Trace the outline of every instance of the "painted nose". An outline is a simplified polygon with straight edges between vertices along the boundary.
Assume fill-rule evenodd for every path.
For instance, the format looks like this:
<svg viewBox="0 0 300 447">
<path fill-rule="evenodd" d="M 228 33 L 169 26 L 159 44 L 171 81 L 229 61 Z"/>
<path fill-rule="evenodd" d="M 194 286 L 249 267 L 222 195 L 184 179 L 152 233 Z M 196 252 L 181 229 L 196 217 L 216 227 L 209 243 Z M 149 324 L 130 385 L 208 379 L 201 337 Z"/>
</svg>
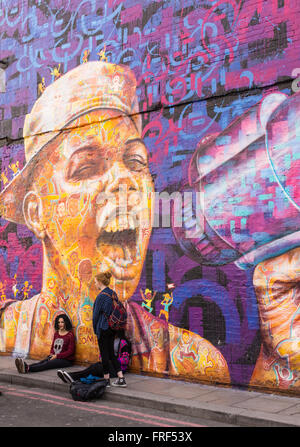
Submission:
<svg viewBox="0 0 300 447">
<path fill-rule="evenodd" d="M 122 162 L 116 162 L 106 174 L 103 190 L 99 193 L 96 199 L 97 208 L 97 217 L 96 217 L 98 228 L 105 228 L 109 231 L 114 231 L 118 228 L 126 229 L 127 228 L 135 229 L 138 224 L 136 217 L 137 212 L 139 211 L 141 200 L 141 192 L 138 184 L 134 176 L 126 167 Z"/>
<path fill-rule="evenodd" d="M 105 187 L 105 192 L 109 194 L 115 194 L 119 199 L 119 204 L 126 203 L 131 208 L 138 205 L 141 199 L 140 196 L 140 189 L 138 184 L 132 173 L 126 167 L 123 163 L 116 162 L 111 169 L 112 181 L 108 183 L 106 189 Z"/>
</svg>

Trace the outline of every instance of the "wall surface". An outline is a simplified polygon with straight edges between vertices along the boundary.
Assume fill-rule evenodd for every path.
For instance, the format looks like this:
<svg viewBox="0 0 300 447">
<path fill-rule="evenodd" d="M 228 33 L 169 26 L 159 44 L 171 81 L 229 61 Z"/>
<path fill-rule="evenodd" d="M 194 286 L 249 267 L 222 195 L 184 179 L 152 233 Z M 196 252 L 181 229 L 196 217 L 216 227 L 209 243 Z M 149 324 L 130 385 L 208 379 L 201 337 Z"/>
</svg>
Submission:
<svg viewBox="0 0 300 447">
<path fill-rule="evenodd" d="M 0 151 L 1 184 L 0 255 L 0 352 L 40 359 L 49 353 L 55 317 L 64 311 L 71 318 L 76 336 L 76 362 L 83 363 L 98 360 L 98 346 L 92 323 L 93 303 L 97 294 L 93 279 L 96 274 L 110 269 L 113 287 L 128 308 L 127 334 L 133 345 L 132 370 L 202 382 L 296 393 L 300 392 L 300 351 L 299 282 L 300 242 L 299 131 L 300 96 L 297 78 L 300 74 L 300 3 L 295 0 L 141 0 L 1 0 L 0 5 Z"/>
</svg>

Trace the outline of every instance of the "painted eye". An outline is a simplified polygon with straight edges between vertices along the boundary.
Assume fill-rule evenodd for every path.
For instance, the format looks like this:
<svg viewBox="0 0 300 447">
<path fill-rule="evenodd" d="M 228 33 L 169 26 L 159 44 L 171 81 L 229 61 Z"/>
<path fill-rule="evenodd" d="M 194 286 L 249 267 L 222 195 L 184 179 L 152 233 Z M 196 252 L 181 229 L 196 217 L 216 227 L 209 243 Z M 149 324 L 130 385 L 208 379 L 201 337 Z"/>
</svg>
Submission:
<svg viewBox="0 0 300 447">
<path fill-rule="evenodd" d="M 73 182 L 77 182 L 86 180 L 91 179 L 98 176 L 104 174 L 106 167 L 106 161 L 99 150 L 81 150 L 74 154 L 67 168 L 66 177 L 68 181 Z"/>
<path fill-rule="evenodd" d="M 129 170 L 137 172 L 142 171 L 148 166 L 148 162 L 147 151 L 145 146 L 142 140 L 138 139 L 127 141 L 125 145 L 125 149 L 123 157 L 123 161 L 125 165 Z"/>
<path fill-rule="evenodd" d="M 128 169 L 132 170 L 133 171 L 140 171 L 144 169 L 147 165 L 146 161 L 144 160 L 139 156 L 132 156 L 125 159 L 124 162 Z"/>
<path fill-rule="evenodd" d="M 92 176 L 96 173 L 95 165 L 91 165 L 87 164 L 89 165 L 85 165 L 77 167 L 75 169 L 68 173 L 68 179 L 75 182 L 78 181 L 87 179 Z"/>
</svg>

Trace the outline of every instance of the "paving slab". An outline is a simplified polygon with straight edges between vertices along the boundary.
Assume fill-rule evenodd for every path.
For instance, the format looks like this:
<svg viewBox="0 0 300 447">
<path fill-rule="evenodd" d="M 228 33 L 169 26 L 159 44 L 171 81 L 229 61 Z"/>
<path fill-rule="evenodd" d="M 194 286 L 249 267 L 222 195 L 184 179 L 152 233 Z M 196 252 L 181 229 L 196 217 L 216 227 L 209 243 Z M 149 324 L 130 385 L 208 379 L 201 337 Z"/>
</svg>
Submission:
<svg viewBox="0 0 300 447">
<path fill-rule="evenodd" d="M 200 397 L 196 396 L 193 399 L 193 401 L 201 400 L 201 402 L 210 402 L 215 404 L 226 405 L 233 405 L 241 403 L 245 401 L 253 398 L 249 392 L 234 390 L 224 390 L 216 389 L 209 393 L 206 393 Z"/>
<path fill-rule="evenodd" d="M 179 384 L 175 386 L 169 386 L 167 390 L 165 390 L 164 394 L 167 395 L 174 397 L 172 398 L 181 399 L 191 399 L 198 398 L 200 399 L 208 394 L 209 394 L 213 391 L 211 390 L 203 389 L 199 386 L 200 387 L 191 388 L 187 386 L 181 386 L 181 384 Z"/>
<path fill-rule="evenodd" d="M 281 411 L 280 414 L 290 416 L 296 416 L 298 415 L 300 421 L 300 404 L 298 405 L 294 405 L 286 409 Z"/>
<path fill-rule="evenodd" d="M 261 411 L 271 413 L 271 414 L 280 412 L 281 411 L 293 407 L 294 403 L 292 401 L 279 399 L 276 397 L 263 396 L 259 397 L 255 397 L 251 399 L 248 399 L 243 402 L 235 404 L 236 407 L 246 409 Z"/>
</svg>

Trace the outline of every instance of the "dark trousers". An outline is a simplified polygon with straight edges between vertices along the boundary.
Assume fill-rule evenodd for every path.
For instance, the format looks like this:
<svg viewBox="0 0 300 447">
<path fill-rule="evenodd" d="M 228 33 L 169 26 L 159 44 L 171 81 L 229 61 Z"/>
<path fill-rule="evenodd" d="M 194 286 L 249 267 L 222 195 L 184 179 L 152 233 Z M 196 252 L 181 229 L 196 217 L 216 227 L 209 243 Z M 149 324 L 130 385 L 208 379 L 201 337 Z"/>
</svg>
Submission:
<svg viewBox="0 0 300 447">
<path fill-rule="evenodd" d="M 110 329 L 105 330 L 101 330 L 100 334 L 98 338 L 98 343 L 101 356 L 102 360 L 103 371 L 104 375 L 109 374 L 110 370 L 110 365 L 109 361 L 111 361 L 113 367 L 116 372 L 120 372 L 121 370 L 120 364 L 114 352 L 114 345 L 115 333 Z"/>
<path fill-rule="evenodd" d="M 28 373 L 29 372 L 38 372 L 47 370 L 52 369 L 57 369 L 72 366 L 73 363 L 71 361 L 64 359 L 58 359 L 50 360 L 47 358 L 39 362 L 29 365 Z"/>
<path fill-rule="evenodd" d="M 104 374 L 103 369 L 102 362 L 98 362 L 93 364 L 83 370 L 79 371 L 69 372 L 68 373 L 74 381 L 79 380 L 82 378 L 86 378 L 90 375 L 102 378 Z M 111 362 L 109 362 L 109 373 L 111 378 L 117 377 L 117 375 L 113 367 L 112 366 Z"/>
<path fill-rule="evenodd" d="M 85 369 L 81 371 L 79 371 L 69 372 L 69 374 L 72 378 L 74 381 L 82 379 L 80 378 L 85 378 L 91 375 L 93 376 L 102 378 L 103 376 L 103 370 L 102 363 L 98 362 L 91 365 Z"/>
</svg>

